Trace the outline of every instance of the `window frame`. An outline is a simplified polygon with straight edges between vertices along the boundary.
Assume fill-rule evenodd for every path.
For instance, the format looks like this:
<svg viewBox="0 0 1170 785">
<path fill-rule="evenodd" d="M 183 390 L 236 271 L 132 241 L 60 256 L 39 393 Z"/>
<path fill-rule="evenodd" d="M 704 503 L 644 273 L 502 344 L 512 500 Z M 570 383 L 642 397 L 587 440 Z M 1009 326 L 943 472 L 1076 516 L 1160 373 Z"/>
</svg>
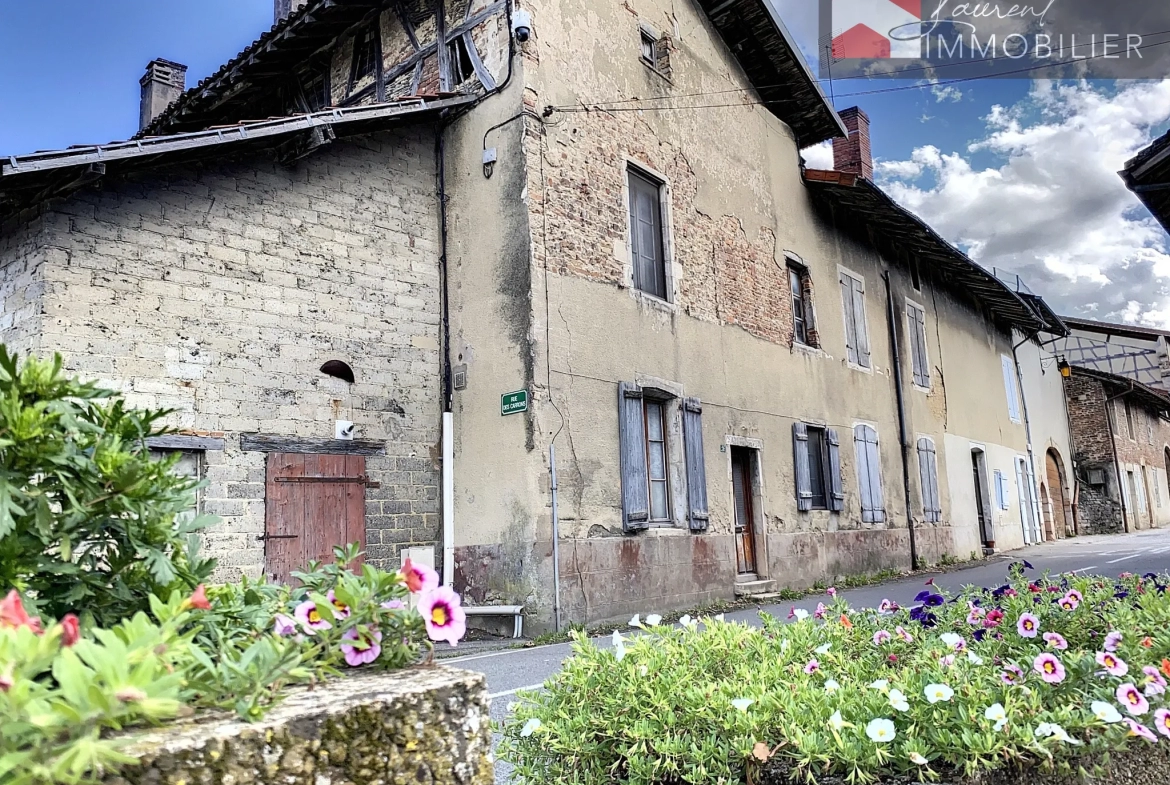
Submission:
<svg viewBox="0 0 1170 785">
<path fill-rule="evenodd" d="M 643 297 L 649 302 L 673 307 L 675 302 L 675 272 L 673 265 L 671 198 L 670 184 L 666 177 L 633 159 L 627 158 L 624 162 L 624 192 L 627 217 L 627 262 L 630 267 L 626 282 L 636 296 Z M 663 296 L 642 287 L 640 278 L 637 254 L 637 232 L 635 220 L 635 185 L 638 181 L 657 189 L 658 242 L 663 276 Z"/>
<path fill-rule="evenodd" d="M 865 300 L 866 288 L 864 276 L 838 264 L 838 280 L 842 293 L 843 320 L 845 329 L 846 359 L 849 367 L 868 373 L 873 373 L 872 350 L 870 343 L 868 327 L 868 311 Z M 845 278 L 850 281 L 850 295 L 848 302 L 844 297 Z M 849 352 L 851 339 L 857 360 L 849 359 Z M 860 294 L 861 315 L 857 314 L 857 294 Z M 862 343 L 864 343 L 864 358 L 862 354 Z"/>
<path fill-rule="evenodd" d="M 909 338 L 912 386 L 920 391 L 929 392 L 932 387 L 932 377 L 928 349 L 928 339 L 926 327 L 926 307 L 910 299 L 905 298 L 906 310 L 907 334 Z M 916 311 L 922 319 L 919 323 L 920 329 L 915 329 L 911 311 Z M 915 350 L 915 339 L 920 343 L 920 352 Z M 919 353 L 921 355 L 922 369 L 918 367 Z M 926 383 L 922 384 L 918 381 L 919 377 L 925 378 Z"/>
<path fill-rule="evenodd" d="M 645 450 L 647 471 L 647 497 L 650 514 L 648 521 L 651 527 L 675 525 L 673 514 L 671 472 L 671 443 L 669 439 L 671 400 L 653 395 L 646 395 L 644 387 L 642 406 L 645 442 L 643 446 Z M 663 484 L 666 509 L 664 517 L 655 517 L 653 488 L 656 483 Z M 655 443 L 661 443 L 663 478 L 655 478 L 652 471 L 651 446 Z M 658 420 L 661 431 L 661 439 L 656 441 L 651 438 L 651 407 L 656 407 L 658 411 Z"/>
<path fill-rule="evenodd" d="M 793 330 L 793 340 L 804 346 L 813 346 L 809 339 L 808 305 L 804 287 L 804 279 L 808 271 L 790 260 L 786 265 L 792 302 Z"/>
<path fill-rule="evenodd" d="M 477 76 L 475 64 L 464 36 L 460 35 L 448 40 L 448 61 L 451 65 L 451 84 L 453 89 L 470 79 Z"/>
<path fill-rule="evenodd" d="M 347 92 L 352 93 L 355 86 L 364 79 L 371 76 L 377 79 L 382 60 L 381 41 L 381 32 L 377 23 L 373 22 L 356 31 L 353 36 L 350 76 Z M 362 57 L 367 41 L 371 50 L 368 56 L 369 71 L 364 70 L 367 58 Z"/>
<path fill-rule="evenodd" d="M 310 71 L 301 78 L 300 88 L 305 100 L 307 109 L 312 113 L 322 111 L 332 106 L 331 70 L 327 64 L 317 69 Z M 319 104 L 313 98 L 323 101 Z"/>
<path fill-rule="evenodd" d="M 1127 434 L 1130 441 L 1137 442 L 1133 410 L 1130 400 L 1126 398 L 1122 400 L 1125 413 Z"/>
<path fill-rule="evenodd" d="M 810 510 L 830 511 L 830 502 L 831 485 L 828 449 L 828 426 L 812 423 L 805 423 L 808 435 L 806 446 L 809 462 L 809 470 L 810 488 L 813 492 Z M 821 490 L 820 504 L 818 504 L 815 490 L 816 486 L 818 473 L 813 471 L 813 435 L 815 431 L 819 446 L 819 479 Z"/>
</svg>

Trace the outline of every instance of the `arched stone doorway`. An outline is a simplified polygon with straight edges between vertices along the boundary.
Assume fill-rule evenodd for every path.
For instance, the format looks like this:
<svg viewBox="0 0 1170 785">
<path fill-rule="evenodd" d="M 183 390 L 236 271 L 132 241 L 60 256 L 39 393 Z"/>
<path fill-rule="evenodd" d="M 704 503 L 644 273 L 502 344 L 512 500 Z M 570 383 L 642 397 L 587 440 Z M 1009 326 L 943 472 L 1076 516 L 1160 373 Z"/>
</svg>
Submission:
<svg viewBox="0 0 1170 785">
<path fill-rule="evenodd" d="M 1047 490 L 1045 497 L 1047 501 L 1045 515 L 1046 524 L 1051 521 L 1052 536 L 1057 539 L 1075 535 L 1070 500 L 1067 491 L 1063 462 L 1055 449 L 1049 449 L 1046 454 L 1046 481 Z"/>
</svg>

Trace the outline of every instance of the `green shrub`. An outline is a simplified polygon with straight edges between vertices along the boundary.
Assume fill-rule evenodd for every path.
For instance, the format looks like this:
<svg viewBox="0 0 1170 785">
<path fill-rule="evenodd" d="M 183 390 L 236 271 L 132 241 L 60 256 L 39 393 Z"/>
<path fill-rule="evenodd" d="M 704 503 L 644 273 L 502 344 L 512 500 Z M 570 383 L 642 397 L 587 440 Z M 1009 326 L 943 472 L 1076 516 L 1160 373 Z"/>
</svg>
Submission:
<svg viewBox="0 0 1170 785">
<path fill-rule="evenodd" d="M 39 612 L 58 618 L 72 611 L 82 612 L 96 624 L 108 626 L 147 608 L 149 595 L 179 588 L 189 591 L 208 576 L 214 564 L 199 557 L 197 531 L 207 520 L 183 520 L 179 514 L 193 509 L 196 481 L 174 475 L 172 460 L 152 461 L 144 439 L 163 432 L 159 424 L 166 411 L 130 411 L 115 393 L 63 376 L 60 356 L 50 363 L 30 357 L 21 364 L 0 345 L 0 588 L 18 587 Z"/>
<path fill-rule="evenodd" d="M 1083 755 L 1093 760 L 1128 743 L 1170 742 L 1170 710 L 1165 691 L 1170 669 L 1170 609 L 1164 579 L 1127 577 L 1118 582 L 1083 577 L 1029 582 L 1018 573 L 1012 583 L 994 590 L 971 589 L 951 601 L 927 588 L 912 610 L 853 610 L 840 601 L 790 625 L 765 615 L 762 629 L 710 619 L 676 628 L 655 626 L 627 641 L 617 633 L 607 649 L 578 636 L 574 655 L 539 693 L 527 694 L 504 725 L 500 756 L 514 764 L 520 783 L 654 783 L 736 783 L 760 779 L 765 766 L 769 779 L 866 783 L 883 776 L 927 780 L 1010 765 L 1027 765 L 1069 772 Z"/>
</svg>

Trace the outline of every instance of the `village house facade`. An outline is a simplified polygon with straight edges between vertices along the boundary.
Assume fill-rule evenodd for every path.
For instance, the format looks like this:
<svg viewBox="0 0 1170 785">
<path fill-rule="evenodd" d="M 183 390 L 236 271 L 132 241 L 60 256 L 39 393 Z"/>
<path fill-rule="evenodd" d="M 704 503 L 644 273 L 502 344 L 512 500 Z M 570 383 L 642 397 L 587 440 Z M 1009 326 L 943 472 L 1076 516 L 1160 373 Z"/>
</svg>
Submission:
<svg viewBox="0 0 1170 785">
<path fill-rule="evenodd" d="M 341 542 L 362 540 L 369 559 L 388 567 L 421 547 L 469 602 L 523 604 L 539 628 L 675 607 L 1013 548 L 1075 531 L 1075 479 L 1059 374 L 1043 341 L 1066 330 L 1039 298 L 1005 284 L 954 249 L 873 185 L 866 115 L 829 106 L 769 2 L 758 0 L 605 3 L 465 0 L 277 0 L 277 25 L 233 61 L 173 102 L 180 65 L 156 60 L 144 80 L 144 132 L 127 144 L 7 158 L 0 169 L 0 331 L 20 351 L 63 352 L 69 369 L 124 390 L 134 404 L 173 408 L 176 433 L 153 446 L 188 453 L 187 464 L 207 480 L 200 506 L 223 520 L 206 535 L 224 578 L 241 573 L 278 577 Z M 806 170 L 799 150 L 835 138 L 836 171 Z"/>
</svg>

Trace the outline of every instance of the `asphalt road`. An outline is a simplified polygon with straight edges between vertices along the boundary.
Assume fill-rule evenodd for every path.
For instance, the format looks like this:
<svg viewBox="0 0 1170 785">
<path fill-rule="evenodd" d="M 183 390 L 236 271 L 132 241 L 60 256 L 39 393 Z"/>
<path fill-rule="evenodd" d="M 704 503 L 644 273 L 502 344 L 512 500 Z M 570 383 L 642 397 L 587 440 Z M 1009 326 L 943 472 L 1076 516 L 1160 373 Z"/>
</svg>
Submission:
<svg viewBox="0 0 1170 785">
<path fill-rule="evenodd" d="M 1066 573 L 1074 572 L 1110 575 L 1122 573 L 1170 572 L 1170 529 L 1124 535 L 1083 537 L 1033 547 L 933 577 L 936 585 L 949 591 L 956 591 L 967 585 L 989 586 L 1003 583 L 1010 563 L 1024 557 L 1040 572 Z M 526 649 L 509 649 L 444 659 L 442 663 L 485 673 L 492 706 L 491 713 L 494 720 L 505 719 L 519 691 L 539 688 L 545 679 L 557 671 L 571 653 L 570 644 L 554 644 Z M 886 597 L 904 606 L 912 605 L 914 596 L 922 589 L 924 577 L 914 577 L 840 593 L 854 607 L 875 607 Z M 763 610 L 781 617 L 787 616 L 792 602 L 729 613 L 725 618 L 758 625 L 758 611 Z M 511 767 L 501 761 L 496 763 L 496 785 L 511 783 Z M 810 611 L 824 598 L 812 597 L 795 604 Z M 608 646 L 606 637 L 597 640 L 597 644 Z M 643 615 L 664 609 L 646 608 Z"/>
</svg>

